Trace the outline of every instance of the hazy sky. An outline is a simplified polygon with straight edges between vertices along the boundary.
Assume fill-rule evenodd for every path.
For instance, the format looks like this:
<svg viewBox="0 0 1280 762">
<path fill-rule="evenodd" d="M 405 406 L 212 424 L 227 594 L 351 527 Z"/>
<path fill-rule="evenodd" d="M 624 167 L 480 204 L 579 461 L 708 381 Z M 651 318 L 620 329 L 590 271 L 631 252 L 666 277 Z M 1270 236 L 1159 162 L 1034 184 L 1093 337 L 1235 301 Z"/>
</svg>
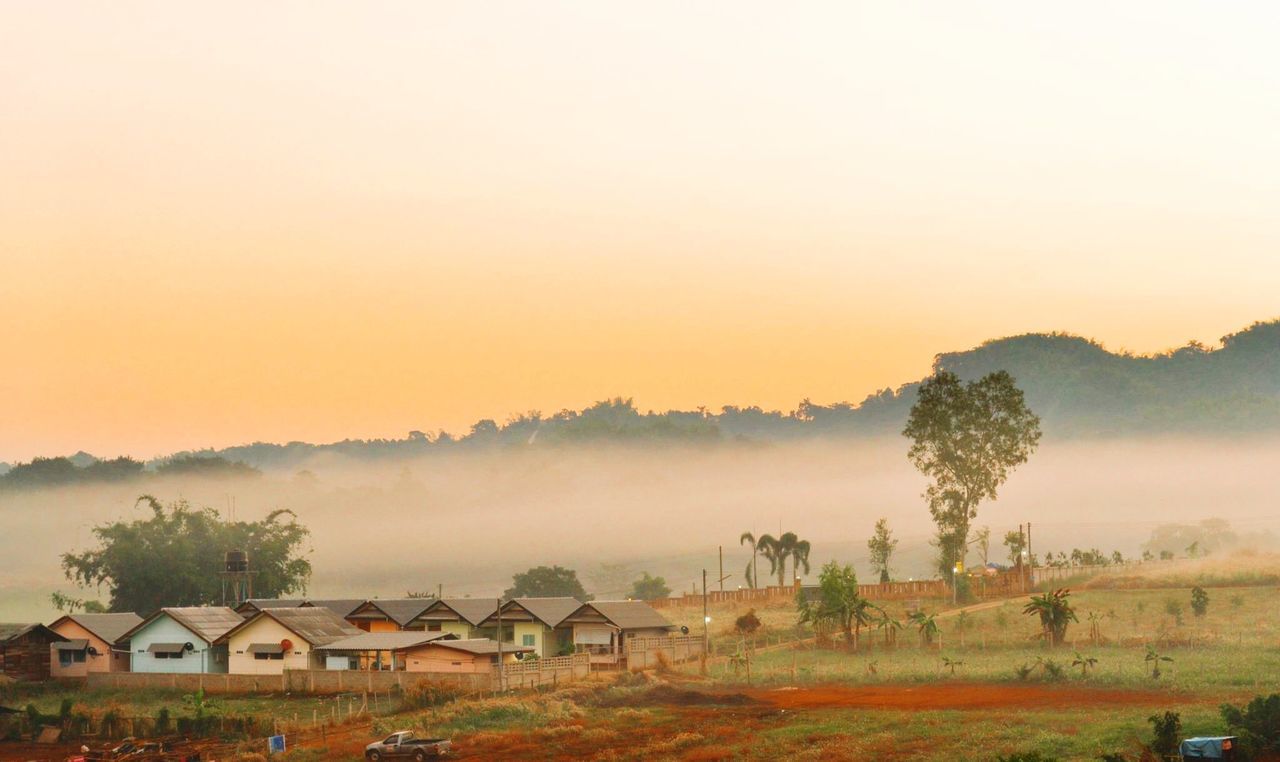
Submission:
<svg viewBox="0 0 1280 762">
<path fill-rule="evenodd" d="M 1152 350 L 1220 335 L 1277 314 L 1280 266 L 1280 6 L 1264 3 L 709 3 L 332 3 L 32 2 L 0 4 L 0 459 L 85 450 L 148 456 L 186 447 L 268 440 L 393 436 L 531 409 L 553 411 L 621 393 L 654 408 L 850 399 L 924 375 L 935 352 L 965 348 L 992 336 L 1059 329 L 1094 336 L 1114 348 Z"/>
</svg>

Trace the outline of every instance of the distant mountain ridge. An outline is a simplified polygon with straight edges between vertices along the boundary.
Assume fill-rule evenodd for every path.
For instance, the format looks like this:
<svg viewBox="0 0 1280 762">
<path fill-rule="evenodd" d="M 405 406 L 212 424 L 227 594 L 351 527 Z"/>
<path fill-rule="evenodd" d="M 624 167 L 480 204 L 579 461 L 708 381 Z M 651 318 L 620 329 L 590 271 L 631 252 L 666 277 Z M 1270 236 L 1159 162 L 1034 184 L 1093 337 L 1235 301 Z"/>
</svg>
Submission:
<svg viewBox="0 0 1280 762">
<path fill-rule="evenodd" d="M 936 355 L 933 372 L 946 369 L 970 381 L 996 369 L 1011 372 L 1033 410 L 1041 416 L 1046 437 L 1110 437 L 1132 435 L 1192 434 L 1235 435 L 1280 432 L 1280 320 L 1258 323 L 1222 338 L 1220 349 L 1195 343 L 1153 356 L 1111 352 L 1095 341 L 1066 334 L 1027 334 L 988 341 L 973 349 Z M 920 381 L 872 394 L 859 403 L 817 404 L 805 399 L 792 411 L 770 411 L 755 407 L 724 407 L 719 411 L 639 412 L 630 399 L 609 399 L 579 411 L 521 414 L 502 422 L 480 420 L 463 436 L 413 431 L 404 439 L 346 441 L 319 445 L 301 442 L 278 444 L 261 443 L 180 453 L 145 464 L 150 471 L 173 459 L 216 456 L 258 468 L 295 468 L 317 454 L 330 453 L 365 459 L 406 456 L 457 448 L 551 446 L 578 443 L 711 443 L 727 441 L 768 442 L 817 437 L 862 437 L 895 434 L 902 429 Z M 81 471 L 90 470 L 92 457 L 80 452 L 71 459 Z"/>
</svg>

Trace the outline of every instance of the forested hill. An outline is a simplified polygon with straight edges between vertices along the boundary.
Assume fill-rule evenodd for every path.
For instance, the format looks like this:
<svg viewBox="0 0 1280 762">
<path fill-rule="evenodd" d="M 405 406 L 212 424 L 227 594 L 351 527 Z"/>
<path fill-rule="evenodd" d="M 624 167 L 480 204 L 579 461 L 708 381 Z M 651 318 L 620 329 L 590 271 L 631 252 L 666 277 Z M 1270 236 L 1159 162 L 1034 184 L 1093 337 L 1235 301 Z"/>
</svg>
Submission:
<svg viewBox="0 0 1280 762">
<path fill-rule="evenodd" d="M 1212 349 L 1193 343 L 1174 351 L 1146 356 L 1109 352 L 1096 342 L 1063 334 L 1032 334 L 989 341 L 975 349 L 937 355 L 934 370 L 949 370 L 968 380 L 1000 368 L 1011 373 L 1042 420 L 1047 438 L 1160 434 L 1240 434 L 1280 432 L 1280 321 L 1271 321 L 1223 338 L 1221 347 Z M 202 473 L 235 472 L 237 462 L 258 468 L 291 468 L 322 452 L 372 459 L 469 448 L 551 446 L 588 442 L 655 443 L 769 442 L 814 437 L 861 437 L 900 432 L 913 401 L 918 381 L 872 395 L 858 403 L 817 404 L 805 399 L 792 412 L 730 407 L 714 410 L 641 412 L 627 399 L 606 400 L 580 411 L 517 415 L 502 423 L 482 419 L 463 434 L 411 432 L 403 439 L 346 441 L 321 445 L 297 442 L 282 445 L 263 443 L 177 455 L 145 464 L 127 460 L 97 461 L 81 452 L 71 458 L 44 459 L 18 466 L 0 478 L 0 487 L 82 479 L 119 478 L 159 469 L 188 471 L 200 465 L 191 456 L 222 458 L 202 465 Z"/>
</svg>

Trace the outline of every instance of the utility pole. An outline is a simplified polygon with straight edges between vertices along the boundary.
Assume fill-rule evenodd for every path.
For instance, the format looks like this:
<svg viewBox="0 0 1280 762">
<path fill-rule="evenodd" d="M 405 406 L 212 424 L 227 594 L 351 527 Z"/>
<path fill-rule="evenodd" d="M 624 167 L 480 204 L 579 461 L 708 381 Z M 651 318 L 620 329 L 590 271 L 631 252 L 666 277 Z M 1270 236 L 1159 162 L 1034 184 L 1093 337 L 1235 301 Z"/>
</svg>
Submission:
<svg viewBox="0 0 1280 762">
<path fill-rule="evenodd" d="M 437 600 L 443 599 L 442 598 L 442 583 L 438 583 Z"/>
<path fill-rule="evenodd" d="M 723 548 L 722 544 L 719 548 L 719 588 L 720 592 L 724 593 L 724 587 L 723 583 L 725 578 L 723 567 Z"/>
<path fill-rule="evenodd" d="M 703 588 L 703 612 L 704 636 L 703 653 L 705 658 L 709 645 L 709 622 L 710 618 L 708 612 L 708 601 L 706 581 L 707 581 L 707 573 L 705 569 L 702 570 Z"/>
<path fill-rule="evenodd" d="M 502 602 L 500 596 L 497 600 L 497 632 L 498 674 L 498 683 L 500 693 L 503 689 L 504 677 L 502 621 L 501 612 Z"/>
</svg>

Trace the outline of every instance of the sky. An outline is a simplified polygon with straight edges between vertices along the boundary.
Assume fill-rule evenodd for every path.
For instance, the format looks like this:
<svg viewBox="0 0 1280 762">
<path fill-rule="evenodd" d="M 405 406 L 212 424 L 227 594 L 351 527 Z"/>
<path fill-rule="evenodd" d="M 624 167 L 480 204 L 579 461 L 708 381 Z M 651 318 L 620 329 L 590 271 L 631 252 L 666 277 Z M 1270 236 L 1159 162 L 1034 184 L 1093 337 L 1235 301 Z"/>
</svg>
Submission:
<svg viewBox="0 0 1280 762">
<path fill-rule="evenodd" d="M 1096 338 L 1110 348 L 1149 352 L 1218 337 L 1279 313 L 1280 172 L 1280 7 L 1264 3 L 759 3 L 127 2 L 6 2 L 0 12 L 0 460 L 75 452 L 149 457 L 187 448 L 250 442 L 403 436 L 409 429 L 464 431 L 475 419 L 582 406 L 611 395 L 633 396 L 641 409 L 754 404 L 791 410 L 799 400 L 846 401 L 926 375 L 934 355 L 1005 335 L 1058 329 Z"/>
</svg>

